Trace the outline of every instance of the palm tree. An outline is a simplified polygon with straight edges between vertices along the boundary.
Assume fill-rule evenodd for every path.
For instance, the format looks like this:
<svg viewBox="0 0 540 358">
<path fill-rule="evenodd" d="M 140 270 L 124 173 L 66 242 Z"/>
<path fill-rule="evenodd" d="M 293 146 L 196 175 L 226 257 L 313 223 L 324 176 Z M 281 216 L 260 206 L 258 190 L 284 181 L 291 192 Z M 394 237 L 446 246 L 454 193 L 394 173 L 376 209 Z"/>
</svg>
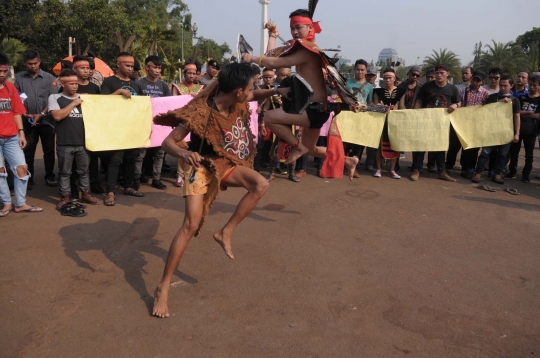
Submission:
<svg viewBox="0 0 540 358">
<path fill-rule="evenodd" d="M 0 50 L 5 53 L 8 57 L 10 61 L 10 66 L 16 66 L 22 59 L 22 54 L 26 49 L 26 45 L 17 39 L 11 38 L 4 38 L 0 44 Z"/>
<path fill-rule="evenodd" d="M 430 69 L 434 69 L 436 65 L 440 64 L 444 64 L 449 67 L 450 77 L 459 79 L 461 75 L 461 62 L 457 55 L 453 52 L 446 49 L 440 49 L 439 52 L 433 50 L 433 54 L 430 56 L 426 56 L 423 63 L 423 70 L 424 74 Z"/>
<path fill-rule="evenodd" d="M 487 44 L 483 47 L 487 48 L 482 53 L 479 63 L 479 68 L 487 73 L 491 68 L 498 67 L 502 69 L 505 74 L 514 75 L 521 71 L 528 71 L 531 66 L 531 62 L 520 46 L 510 42 L 506 43 L 506 44 L 492 40 L 492 44 Z"/>
</svg>

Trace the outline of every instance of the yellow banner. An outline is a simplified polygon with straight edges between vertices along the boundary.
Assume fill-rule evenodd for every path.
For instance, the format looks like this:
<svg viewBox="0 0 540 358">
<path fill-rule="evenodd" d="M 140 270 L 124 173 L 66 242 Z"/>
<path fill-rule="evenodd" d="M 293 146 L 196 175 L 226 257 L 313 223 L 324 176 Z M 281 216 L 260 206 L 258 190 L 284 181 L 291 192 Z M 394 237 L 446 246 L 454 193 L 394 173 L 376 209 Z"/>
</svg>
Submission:
<svg viewBox="0 0 540 358">
<path fill-rule="evenodd" d="M 447 110 L 443 108 L 435 108 L 433 109 L 397 110 L 390 111 L 388 118 L 388 131 L 392 150 L 401 152 L 416 151 L 446 151 L 449 146 L 450 115 Z"/>
<path fill-rule="evenodd" d="M 485 147 L 510 143 L 514 136 L 513 116 L 511 103 L 498 103 L 500 102 L 482 106 L 478 106 L 458 108 L 451 114 L 450 119 L 453 126 L 464 149 Z"/>
<path fill-rule="evenodd" d="M 148 147 L 150 144 L 150 137 L 152 125 L 152 108 L 149 96 L 132 96 L 130 100 L 120 95 L 81 95 L 83 117 L 85 128 L 85 132 L 86 148 L 91 151 L 98 151 Z"/>
<path fill-rule="evenodd" d="M 336 118 L 338 126 L 343 142 L 357 144 L 375 148 L 379 147 L 386 114 L 374 112 L 367 112 L 355 113 L 351 111 L 342 111 Z"/>
</svg>

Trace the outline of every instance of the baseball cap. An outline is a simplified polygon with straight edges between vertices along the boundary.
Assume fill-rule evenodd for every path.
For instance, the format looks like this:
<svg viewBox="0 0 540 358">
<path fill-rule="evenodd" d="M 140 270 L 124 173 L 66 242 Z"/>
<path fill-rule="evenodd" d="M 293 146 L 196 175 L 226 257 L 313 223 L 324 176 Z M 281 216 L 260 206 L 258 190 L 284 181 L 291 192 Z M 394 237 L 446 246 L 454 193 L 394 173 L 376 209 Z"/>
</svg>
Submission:
<svg viewBox="0 0 540 358">
<path fill-rule="evenodd" d="M 435 67 L 435 70 L 443 69 L 445 71 L 449 71 L 449 69 L 447 65 L 445 64 L 441 64 L 443 63 L 439 64 Z"/>
<path fill-rule="evenodd" d="M 483 71 L 479 70 L 475 70 L 472 75 L 473 79 L 475 77 L 481 79 L 482 81 L 485 80 L 486 76 L 486 75 Z"/>
<path fill-rule="evenodd" d="M 414 65 L 409 69 L 408 73 L 414 72 L 418 72 L 421 73 L 422 71 L 420 66 L 418 65 Z"/>
<path fill-rule="evenodd" d="M 212 59 L 213 60 L 209 60 L 207 64 L 209 66 L 215 67 L 218 70 L 220 70 L 219 63 L 218 65 L 217 61 Z"/>
<path fill-rule="evenodd" d="M 376 67 L 369 67 L 367 73 L 368 74 L 372 75 L 376 75 L 377 74 L 377 70 Z"/>
</svg>

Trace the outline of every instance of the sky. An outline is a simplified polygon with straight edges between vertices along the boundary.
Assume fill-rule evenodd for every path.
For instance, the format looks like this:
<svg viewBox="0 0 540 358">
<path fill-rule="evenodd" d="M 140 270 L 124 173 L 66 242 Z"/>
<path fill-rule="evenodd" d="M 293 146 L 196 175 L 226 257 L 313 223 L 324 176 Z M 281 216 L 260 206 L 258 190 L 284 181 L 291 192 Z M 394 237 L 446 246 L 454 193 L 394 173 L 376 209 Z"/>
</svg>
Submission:
<svg viewBox="0 0 540 358">
<path fill-rule="evenodd" d="M 314 21 L 319 20 L 323 32 L 317 35 L 316 41 L 320 48 L 335 48 L 339 45 L 342 50 L 340 54 L 353 61 L 362 58 L 368 61 L 377 60 L 379 52 L 384 48 L 391 47 L 398 51 L 398 57 L 403 57 L 408 65 L 414 65 L 419 57 L 420 63 L 435 50 L 447 48 L 457 54 L 464 65 L 472 61 L 475 43 L 482 41 L 483 45 L 493 40 L 504 43 L 515 40 L 517 36 L 540 26 L 540 0 L 454 0 L 450 1 L 428 0 L 388 0 L 379 2 L 356 0 L 320 0 L 315 12 Z M 220 44 L 226 42 L 233 51 L 236 46 L 237 34 L 241 33 L 254 49 L 254 54 L 259 55 L 261 31 L 262 7 L 258 0 L 183 0 L 188 6 L 195 22 L 198 26 L 198 35 L 215 40 Z M 271 0 L 268 9 L 268 18 L 276 23 L 281 34 L 286 40 L 291 38 L 289 30 L 289 14 L 299 8 L 306 8 L 309 0 Z"/>
</svg>

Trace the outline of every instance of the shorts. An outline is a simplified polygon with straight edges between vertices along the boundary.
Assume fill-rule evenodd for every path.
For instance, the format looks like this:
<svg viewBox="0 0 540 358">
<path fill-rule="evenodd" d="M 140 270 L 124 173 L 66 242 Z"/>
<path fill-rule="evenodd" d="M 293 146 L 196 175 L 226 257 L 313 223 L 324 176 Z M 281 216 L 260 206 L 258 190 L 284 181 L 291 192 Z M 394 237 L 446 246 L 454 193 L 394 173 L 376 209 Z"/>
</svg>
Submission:
<svg viewBox="0 0 540 358">
<path fill-rule="evenodd" d="M 183 188 L 183 196 L 200 195 L 205 195 L 208 191 L 209 186 L 210 186 L 213 179 L 214 179 L 215 173 L 210 171 L 204 166 L 202 165 L 197 168 L 195 174 L 195 179 L 192 184 L 188 181 L 191 174 L 192 166 L 187 163 L 184 167 L 185 182 Z M 219 182 L 220 190 L 224 191 L 228 188 L 223 184 L 237 166 L 229 166 L 224 172 Z"/>
<path fill-rule="evenodd" d="M 310 122 L 310 128 L 320 129 L 326 122 L 330 117 L 330 112 L 323 112 L 316 110 L 308 108 L 307 107 L 305 111 L 307 115 Z"/>
</svg>

